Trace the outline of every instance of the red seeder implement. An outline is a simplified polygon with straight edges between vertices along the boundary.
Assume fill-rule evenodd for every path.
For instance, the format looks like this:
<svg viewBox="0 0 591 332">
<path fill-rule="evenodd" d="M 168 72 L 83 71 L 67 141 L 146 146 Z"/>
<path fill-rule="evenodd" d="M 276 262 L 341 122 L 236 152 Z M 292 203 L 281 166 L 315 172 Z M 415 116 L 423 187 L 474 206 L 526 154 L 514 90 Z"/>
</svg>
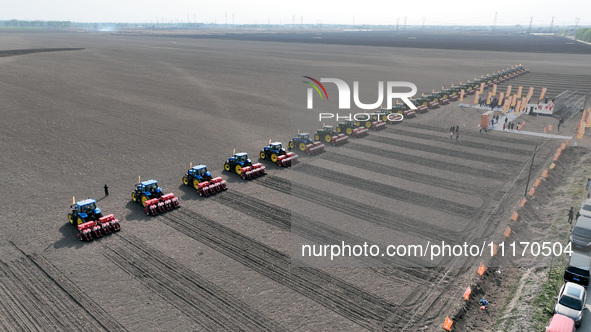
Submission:
<svg viewBox="0 0 591 332">
<path fill-rule="evenodd" d="M 251 166 L 242 167 L 240 176 L 241 175 L 242 179 L 250 179 L 258 177 L 263 175 L 266 174 L 266 167 L 259 163 L 256 163 Z"/>
<path fill-rule="evenodd" d="M 222 177 L 217 177 L 210 180 L 211 181 L 206 181 L 198 184 L 198 192 L 199 196 L 209 196 L 227 189 L 227 185 L 225 179 L 224 181 Z"/>
<path fill-rule="evenodd" d="M 284 155 L 281 155 L 277 157 L 277 164 L 278 166 L 287 167 L 292 165 L 292 163 L 297 163 L 298 161 L 298 157 L 295 153 L 291 152 L 289 152 Z"/>
<path fill-rule="evenodd" d="M 144 206 L 145 214 L 153 216 L 164 212 L 180 206 L 178 199 L 173 193 L 169 193 L 160 197 L 161 198 L 156 198 L 145 201 Z"/>
<path fill-rule="evenodd" d="M 88 221 L 77 226 L 79 231 L 78 236 L 80 240 L 90 241 L 94 238 L 99 238 L 103 236 L 120 230 L 120 226 L 119 221 L 115 218 L 113 214 L 109 214 L 109 215 L 102 217 L 97 221 Z"/>
</svg>

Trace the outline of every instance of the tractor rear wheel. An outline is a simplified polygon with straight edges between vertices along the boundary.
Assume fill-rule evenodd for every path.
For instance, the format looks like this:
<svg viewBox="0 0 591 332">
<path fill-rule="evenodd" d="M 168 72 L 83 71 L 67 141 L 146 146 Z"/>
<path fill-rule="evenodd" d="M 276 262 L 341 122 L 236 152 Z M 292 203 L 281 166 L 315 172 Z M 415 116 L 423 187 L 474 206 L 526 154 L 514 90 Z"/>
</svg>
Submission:
<svg viewBox="0 0 591 332">
<path fill-rule="evenodd" d="M 224 165 L 224 167 L 225 171 L 230 171 L 231 168 L 229 163 L 226 162 Z"/>
<path fill-rule="evenodd" d="M 189 185 L 189 180 L 187 176 L 183 176 L 183 179 L 182 180 L 184 185 Z"/>
<path fill-rule="evenodd" d="M 260 153 L 260 157 L 261 159 L 265 159 L 266 157 L 266 155 L 264 151 L 261 151 Z"/>
<path fill-rule="evenodd" d="M 301 142 L 299 144 L 299 150 L 303 152 L 306 150 L 306 146 L 305 143 Z"/>
<path fill-rule="evenodd" d="M 68 219 L 70 223 L 70 224 L 74 224 L 74 218 L 72 214 L 73 213 L 69 213 L 68 215 Z"/>
<path fill-rule="evenodd" d="M 388 115 L 383 115 L 382 117 L 382 121 L 385 122 L 389 121 L 388 120 Z"/>
<path fill-rule="evenodd" d="M 330 143 L 332 139 L 331 135 L 330 134 L 326 134 L 325 137 L 325 141 L 326 143 Z"/>
<path fill-rule="evenodd" d="M 242 167 L 240 165 L 236 165 L 235 168 L 235 173 L 239 175 L 243 174 L 242 173 Z"/>
<path fill-rule="evenodd" d="M 346 133 L 347 135 L 351 135 L 353 131 L 351 127 L 347 127 L 346 129 Z"/>
<path fill-rule="evenodd" d="M 131 194 L 131 198 L 133 202 L 137 202 L 137 196 L 135 192 L 132 192 Z"/>
<path fill-rule="evenodd" d="M 142 195 L 141 199 L 141 203 L 143 207 L 145 207 L 145 203 L 148 199 L 149 198 L 145 195 Z"/>
<path fill-rule="evenodd" d="M 199 190 L 199 180 L 195 178 L 194 180 L 193 178 L 193 187 L 197 190 Z"/>
<path fill-rule="evenodd" d="M 276 163 L 278 158 L 277 154 L 273 153 L 274 154 L 271 154 L 270 158 L 273 163 Z"/>
<path fill-rule="evenodd" d="M 372 123 L 371 121 L 367 121 L 365 122 L 365 126 L 367 129 L 371 128 L 372 124 Z"/>
<path fill-rule="evenodd" d="M 77 221 L 77 225 L 80 225 L 84 223 L 84 221 L 82 217 L 81 216 L 77 216 L 76 221 Z"/>
</svg>

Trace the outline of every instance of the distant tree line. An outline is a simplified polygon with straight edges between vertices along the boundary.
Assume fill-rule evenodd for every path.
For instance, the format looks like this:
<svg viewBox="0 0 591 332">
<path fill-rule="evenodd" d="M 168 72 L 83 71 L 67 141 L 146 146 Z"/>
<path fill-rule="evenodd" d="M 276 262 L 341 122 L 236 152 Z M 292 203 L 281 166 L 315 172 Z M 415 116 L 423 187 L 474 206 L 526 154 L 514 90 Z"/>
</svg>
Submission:
<svg viewBox="0 0 591 332">
<path fill-rule="evenodd" d="M 576 30 L 575 35 L 575 39 L 587 42 L 591 42 L 591 28 L 584 28 Z"/>
<path fill-rule="evenodd" d="M 32 28 L 30 27 L 37 28 L 66 28 L 72 26 L 72 22 L 68 21 L 40 21 L 42 20 L 28 21 L 20 20 L 12 19 L 14 20 L 0 21 L 0 25 L 8 27 L 23 27 Z"/>
</svg>

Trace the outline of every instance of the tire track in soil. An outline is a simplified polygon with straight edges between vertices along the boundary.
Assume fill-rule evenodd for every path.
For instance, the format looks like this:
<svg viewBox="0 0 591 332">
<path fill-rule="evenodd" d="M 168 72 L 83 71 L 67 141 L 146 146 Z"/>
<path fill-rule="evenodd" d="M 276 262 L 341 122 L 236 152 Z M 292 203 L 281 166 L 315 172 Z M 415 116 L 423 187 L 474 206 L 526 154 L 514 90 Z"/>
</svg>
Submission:
<svg viewBox="0 0 591 332">
<path fill-rule="evenodd" d="M 415 163 L 424 166 L 430 167 L 439 170 L 461 174 L 463 173 L 486 178 L 497 179 L 507 175 L 505 173 L 498 171 L 464 165 L 460 163 L 453 163 L 431 159 L 415 155 L 383 149 L 352 142 L 343 147 L 345 149 L 350 149 L 366 153 L 411 163 Z"/>
<path fill-rule="evenodd" d="M 414 142 L 399 140 L 387 137 L 372 135 L 374 136 L 368 136 L 366 139 L 374 142 L 416 150 L 434 154 L 442 155 L 467 160 L 471 160 L 489 163 L 492 164 L 506 166 L 515 166 L 521 163 L 519 161 L 495 156 L 485 155 L 445 148 Z"/>
<path fill-rule="evenodd" d="M 202 243 L 270 279 L 307 297 L 363 327 L 374 330 L 389 316 L 397 310 L 396 306 L 360 288 L 345 282 L 323 271 L 309 267 L 292 267 L 290 257 L 193 211 L 182 208 L 157 217 L 166 224 L 184 234 Z M 393 322 L 392 330 L 397 328 Z"/>
<path fill-rule="evenodd" d="M 444 240 L 448 242 L 454 240 L 459 233 L 449 231 L 449 229 L 440 228 L 435 225 L 429 224 L 397 213 L 360 203 L 354 200 L 339 196 L 307 186 L 298 184 L 294 184 L 290 181 L 285 179 L 270 175 L 257 180 L 257 183 L 269 188 L 331 209 L 370 223 L 392 229 L 398 229 L 403 226 L 405 233 L 415 235 L 421 238 L 440 241 Z M 298 189 L 292 191 L 292 186 Z"/>
<path fill-rule="evenodd" d="M 92 309 L 86 307 L 74 296 L 60 285 L 53 276 L 40 266 L 37 262 L 45 259 L 33 254 L 8 263 L 0 262 L 0 271 L 6 279 L 0 285 L 0 293 L 3 293 L 3 310 L 7 315 L 3 317 L 13 317 L 12 321 L 16 326 L 9 327 L 5 330 L 30 331 L 106 331 L 110 330 L 125 331 L 127 330 L 105 312 L 95 303 Z"/>
<path fill-rule="evenodd" d="M 289 210 L 253 197 L 247 197 L 231 191 L 224 195 L 211 198 L 222 204 L 282 229 L 287 232 L 291 231 L 291 218 L 292 214 Z M 360 261 L 369 260 L 378 265 L 383 265 L 385 260 L 390 261 L 388 267 L 375 267 L 365 264 L 364 265 L 375 273 L 399 284 L 411 285 L 415 286 L 429 280 L 435 280 L 441 276 L 439 270 L 430 268 L 423 268 L 423 273 L 416 267 L 408 267 L 400 266 L 386 257 L 379 257 L 367 256 Z M 342 240 L 349 244 L 363 243 L 367 240 L 324 224 L 315 222 L 303 215 L 295 215 L 297 219 L 296 226 L 298 235 L 320 244 L 340 244 Z M 413 292 L 400 302 L 406 304 L 397 310 L 408 310 L 419 302 L 421 292 Z"/>
<path fill-rule="evenodd" d="M 325 152 L 319 156 L 319 158 L 350 166 L 356 167 L 372 171 L 393 177 L 407 180 L 432 186 L 444 189 L 454 188 L 454 190 L 464 193 L 471 194 L 476 194 L 483 195 L 488 189 L 475 186 L 471 186 L 463 183 L 432 175 L 398 167 L 377 163 L 359 158 L 351 157 L 331 152 Z M 300 165 L 295 165 L 291 167 L 296 169 Z"/>
<path fill-rule="evenodd" d="M 361 244 L 365 242 L 371 242 L 366 239 L 325 224 L 315 221 L 303 215 L 293 213 L 287 209 L 253 197 L 246 197 L 234 192 L 228 192 L 227 194 L 213 198 L 217 202 L 269 224 L 278 227 L 287 232 L 294 231 L 296 235 L 306 238 L 318 244 L 341 244 L 342 241 L 352 244 Z M 376 262 L 378 266 L 384 264 L 385 260 L 390 260 L 386 257 L 377 257 L 369 256 L 362 259 Z M 292 228 L 291 220 L 292 216 L 297 220 Z M 409 275 L 416 278 L 416 273 L 410 274 Z M 389 264 L 397 264 L 391 260 Z M 421 274 L 421 279 L 426 276 Z"/>
<path fill-rule="evenodd" d="M 472 141 L 467 140 L 463 140 L 460 144 L 464 147 L 468 147 L 478 149 L 485 151 L 492 151 L 496 152 L 512 154 L 520 157 L 531 154 L 532 151 L 494 144 L 490 144 L 480 143 Z M 435 141 L 442 141 L 440 140 L 450 141 L 445 134 L 449 135 L 449 132 L 442 132 L 442 135 L 438 135 L 423 133 L 418 132 L 409 130 L 401 127 L 397 130 L 396 134 L 428 140 Z"/>
<path fill-rule="evenodd" d="M 135 236 L 128 234 L 123 234 L 117 244 L 109 243 L 102 254 L 127 273 L 134 277 L 147 287 L 167 301 L 207 330 L 254 331 L 287 331 L 281 326 L 215 285 L 171 258 L 153 248 Z"/>
<path fill-rule="evenodd" d="M 326 180 L 353 188 L 360 189 L 404 202 L 415 204 L 420 203 L 443 212 L 464 216 L 473 214 L 477 208 L 464 204 L 432 196 L 411 191 L 398 187 L 387 185 L 374 181 L 368 180 L 309 164 L 301 164 L 294 171 L 321 178 Z M 424 227 L 433 227 L 431 224 L 418 221 Z"/>
<path fill-rule="evenodd" d="M 43 271 L 46 277 L 52 281 L 56 285 L 65 293 L 81 308 L 80 312 L 84 311 L 85 314 L 91 317 L 107 331 L 127 331 L 127 329 L 116 320 L 97 303 L 93 300 L 68 278 L 44 257 L 41 255 L 33 254 L 35 255 L 28 255 L 29 259 L 36 265 L 39 270 Z M 77 315 L 77 322 L 81 316 Z"/>
</svg>

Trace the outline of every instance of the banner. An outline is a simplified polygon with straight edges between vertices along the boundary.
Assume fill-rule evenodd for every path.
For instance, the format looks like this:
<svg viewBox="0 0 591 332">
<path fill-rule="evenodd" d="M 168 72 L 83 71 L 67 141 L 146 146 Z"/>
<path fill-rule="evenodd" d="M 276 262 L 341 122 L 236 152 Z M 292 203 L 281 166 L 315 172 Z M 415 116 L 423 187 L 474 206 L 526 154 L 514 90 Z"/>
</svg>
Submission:
<svg viewBox="0 0 591 332">
<path fill-rule="evenodd" d="M 543 99 L 547 90 L 547 88 L 542 88 L 542 90 L 539 98 L 540 100 Z"/>
<path fill-rule="evenodd" d="M 510 98 L 506 99 L 505 100 L 502 111 L 504 112 L 502 113 L 506 112 L 509 108 L 510 106 Z"/>
<path fill-rule="evenodd" d="M 510 85 L 507 86 L 507 90 L 505 94 L 505 95 L 509 96 L 511 94 L 512 86 Z"/>
<path fill-rule="evenodd" d="M 524 110 L 526 106 L 528 101 L 527 98 L 523 98 L 521 101 L 521 107 L 520 111 L 523 111 Z"/>
<path fill-rule="evenodd" d="M 502 91 L 499 95 L 498 104 L 498 106 L 501 106 L 503 103 L 504 94 Z"/>
<path fill-rule="evenodd" d="M 484 84 L 486 83 L 482 82 L 480 84 L 480 91 L 479 89 L 480 94 L 482 94 L 484 89 Z"/>
<path fill-rule="evenodd" d="M 490 105 L 491 101 L 491 92 L 489 92 L 487 96 L 486 103 L 488 105 Z"/>
<path fill-rule="evenodd" d="M 522 96 L 522 91 L 523 87 L 521 86 L 519 86 L 517 92 L 517 98 L 521 98 Z"/>
<path fill-rule="evenodd" d="M 534 91 L 534 87 L 530 87 L 528 92 L 527 97 L 528 95 L 530 99 L 533 95 Z"/>
<path fill-rule="evenodd" d="M 517 101 L 515 107 L 515 114 L 518 114 L 520 110 L 521 105 L 521 101 Z"/>
<path fill-rule="evenodd" d="M 493 84 L 492 94 L 495 95 L 496 95 L 497 91 L 497 84 Z"/>
<path fill-rule="evenodd" d="M 516 105 L 517 97 L 518 96 L 514 95 L 511 98 L 511 102 L 510 106 L 512 107 Z"/>
<path fill-rule="evenodd" d="M 459 101 L 463 101 L 465 90 L 463 89 L 461 89 L 459 100 Z"/>
<path fill-rule="evenodd" d="M 480 92 L 478 91 L 476 91 L 474 98 L 474 102 L 472 103 L 477 104 L 478 104 L 479 100 Z"/>
</svg>

